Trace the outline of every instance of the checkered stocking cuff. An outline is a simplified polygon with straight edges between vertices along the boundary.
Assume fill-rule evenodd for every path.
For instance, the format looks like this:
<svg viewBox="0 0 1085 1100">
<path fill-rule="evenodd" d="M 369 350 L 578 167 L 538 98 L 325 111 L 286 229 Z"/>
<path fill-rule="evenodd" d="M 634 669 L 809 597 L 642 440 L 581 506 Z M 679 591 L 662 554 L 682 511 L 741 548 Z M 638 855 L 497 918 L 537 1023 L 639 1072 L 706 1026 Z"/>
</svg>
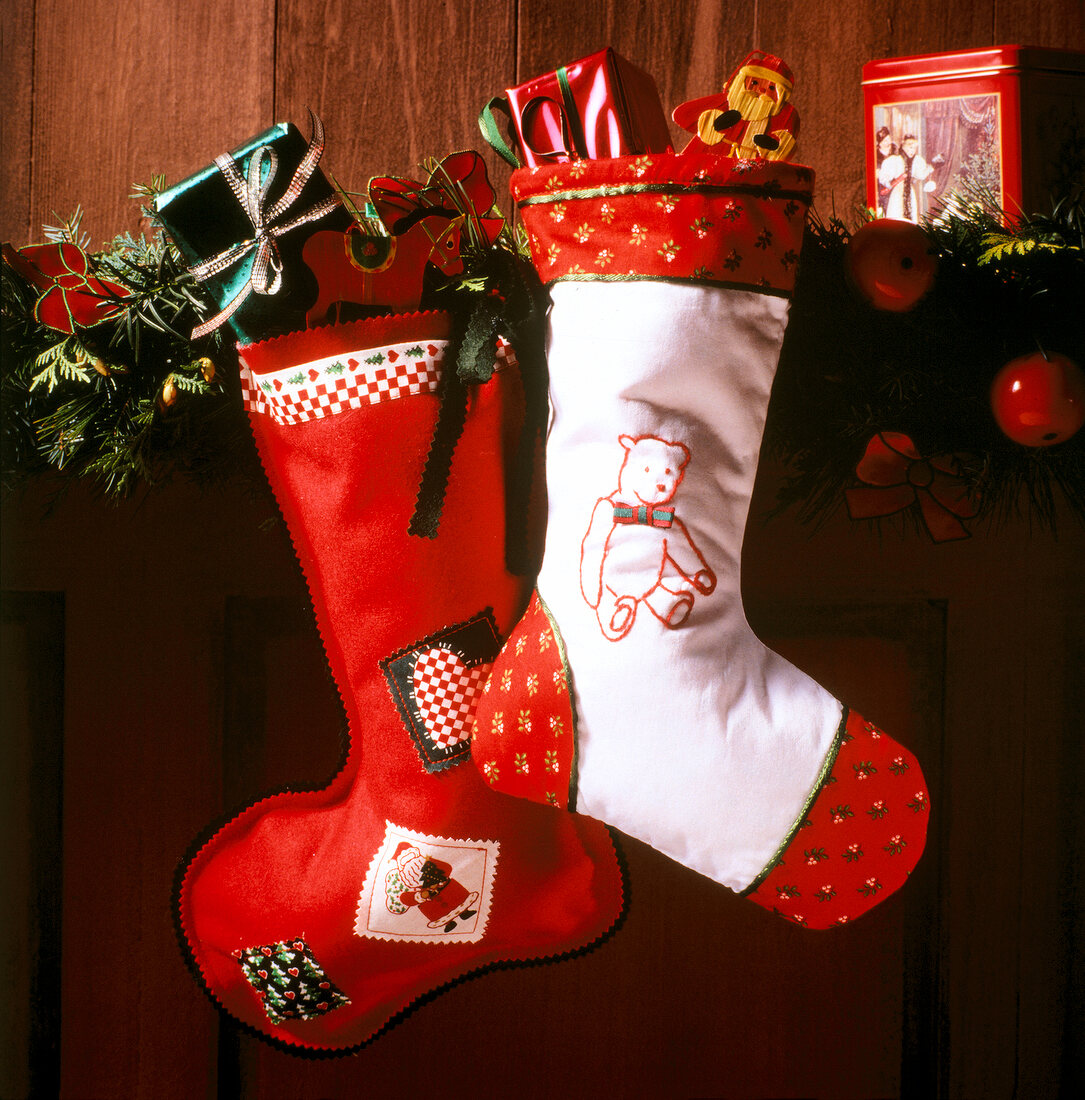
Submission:
<svg viewBox="0 0 1085 1100">
<path fill-rule="evenodd" d="M 435 392 L 440 382 L 448 340 L 425 340 L 400 343 L 333 355 L 258 375 L 242 360 L 241 373 L 242 398 L 247 411 L 268 415 L 279 424 L 294 425 L 363 406 L 412 395 Z M 516 364 L 515 353 L 506 342 L 500 340 L 496 353 L 496 369 Z"/>
</svg>

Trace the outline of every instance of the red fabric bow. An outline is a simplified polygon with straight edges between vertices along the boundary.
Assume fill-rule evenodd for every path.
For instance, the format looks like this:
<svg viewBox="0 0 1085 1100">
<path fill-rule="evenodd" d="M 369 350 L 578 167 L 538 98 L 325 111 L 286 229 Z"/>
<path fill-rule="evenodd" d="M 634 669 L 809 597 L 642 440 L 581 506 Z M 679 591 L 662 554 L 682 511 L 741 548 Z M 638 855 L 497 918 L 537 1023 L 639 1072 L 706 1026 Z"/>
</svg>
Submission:
<svg viewBox="0 0 1085 1100">
<path fill-rule="evenodd" d="M 967 481 L 958 474 L 960 457 L 952 455 L 922 457 L 907 434 L 896 432 L 881 432 L 871 439 L 856 469 L 857 477 L 869 487 L 848 488 L 845 493 L 849 514 L 852 519 L 867 519 L 885 516 L 901 511 L 917 502 L 926 527 L 933 540 L 937 542 L 966 538 L 971 536 L 959 517 L 969 518 L 978 512 L 978 501 L 969 494 Z"/>
<path fill-rule="evenodd" d="M 128 289 L 110 281 L 89 276 L 89 261 L 84 252 L 72 243 L 65 241 L 54 244 L 36 245 L 15 249 L 6 244 L 2 247 L 4 259 L 27 282 L 41 292 L 34 308 L 34 318 L 45 326 L 70 335 L 76 331 L 76 327 L 88 328 L 108 320 L 123 311 L 124 306 L 114 299 L 131 296 Z"/>
<path fill-rule="evenodd" d="M 481 246 L 491 247 L 504 225 L 503 218 L 489 216 L 496 202 L 496 194 L 489 181 L 485 163 L 477 152 L 470 150 L 449 155 L 431 168 L 428 180 L 424 185 L 411 180 L 390 176 L 373 178 L 370 184 L 370 199 L 385 225 L 393 235 L 402 232 L 430 211 L 432 216 L 442 214 L 452 220 L 465 215 L 469 235 Z"/>
</svg>

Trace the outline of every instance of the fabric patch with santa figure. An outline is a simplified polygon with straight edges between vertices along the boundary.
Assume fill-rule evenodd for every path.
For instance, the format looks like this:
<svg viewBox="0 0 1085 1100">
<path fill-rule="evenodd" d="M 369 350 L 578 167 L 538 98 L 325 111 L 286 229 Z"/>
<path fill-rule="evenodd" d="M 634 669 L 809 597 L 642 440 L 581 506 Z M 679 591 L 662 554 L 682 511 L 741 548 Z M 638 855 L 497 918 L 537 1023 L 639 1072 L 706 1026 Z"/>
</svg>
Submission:
<svg viewBox="0 0 1085 1100">
<path fill-rule="evenodd" d="M 370 864 L 358 902 L 354 931 L 357 935 L 374 939 L 425 942 L 477 942 L 483 937 L 488 920 L 492 883 L 499 851 L 498 841 L 463 840 L 431 836 L 388 823 L 383 843 Z"/>
</svg>

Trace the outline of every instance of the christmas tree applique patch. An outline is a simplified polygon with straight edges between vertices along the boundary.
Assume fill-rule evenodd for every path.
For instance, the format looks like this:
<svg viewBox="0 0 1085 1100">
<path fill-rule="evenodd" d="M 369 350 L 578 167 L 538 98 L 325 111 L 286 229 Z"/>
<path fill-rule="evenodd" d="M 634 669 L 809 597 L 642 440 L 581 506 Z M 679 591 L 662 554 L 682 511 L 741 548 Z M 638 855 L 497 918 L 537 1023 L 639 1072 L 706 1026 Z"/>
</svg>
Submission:
<svg viewBox="0 0 1085 1100">
<path fill-rule="evenodd" d="M 487 609 L 469 620 L 428 637 L 380 662 L 398 710 L 418 751 L 426 772 L 435 773 L 458 763 L 470 754 L 472 728 L 478 698 L 501 645 L 491 610 Z"/>
<path fill-rule="evenodd" d="M 331 983 L 323 969 L 316 961 L 304 940 L 295 940 L 239 950 L 234 953 L 247 979 L 256 991 L 269 1018 L 277 1025 L 287 1019 L 308 1020 L 350 1003 L 348 997 Z"/>
<path fill-rule="evenodd" d="M 370 864 L 359 899 L 354 930 L 357 935 L 369 938 L 423 942 L 476 942 L 483 937 L 488 919 L 492 885 L 499 849 L 498 841 L 461 840 L 427 835 L 387 823 L 384 841 Z"/>
</svg>

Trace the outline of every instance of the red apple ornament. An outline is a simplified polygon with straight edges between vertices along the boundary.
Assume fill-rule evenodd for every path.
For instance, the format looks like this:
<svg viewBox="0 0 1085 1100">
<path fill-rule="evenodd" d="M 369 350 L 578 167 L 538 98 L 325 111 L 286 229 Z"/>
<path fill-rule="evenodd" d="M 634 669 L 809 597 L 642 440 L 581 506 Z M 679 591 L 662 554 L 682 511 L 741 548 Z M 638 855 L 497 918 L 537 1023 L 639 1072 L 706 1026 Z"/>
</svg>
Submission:
<svg viewBox="0 0 1085 1100">
<path fill-rule="evenodd" d="M 999 371 L 991 385 L 990 404 L 999 428 L 1014 442 L 1031 447 L 1043 447 L 1066 441 L 1085 424 L 1085 375 L 1077 364 L 1064 355 L 1034 352 L 1012 360 Z"/>
<path fill-rule="evenodd" d="M 892 219 L 879 219 L 867 223 L 855 232 L 848 243 L 846 257 L 848 273 L 858 290 L 875 308 L 895 312 L 909 311 L 931 288 L 937 271 L 937 262 L 931 242 L 923 229 L 910 222 Z"/>
</svg>

